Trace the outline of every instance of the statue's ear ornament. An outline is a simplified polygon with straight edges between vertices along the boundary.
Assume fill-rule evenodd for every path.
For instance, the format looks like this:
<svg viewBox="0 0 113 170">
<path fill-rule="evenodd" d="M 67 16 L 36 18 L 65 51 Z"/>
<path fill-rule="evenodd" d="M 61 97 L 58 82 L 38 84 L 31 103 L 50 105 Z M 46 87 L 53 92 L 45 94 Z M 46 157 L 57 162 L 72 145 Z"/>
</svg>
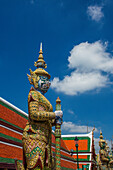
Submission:
<svg viewBox="0 0 113 170">
<path fill-rule="evenodd" d="M 33 74 L 33 72 L 30 68 L 29 70 L 31 75 Z"/>
<path fill-rule="evenodd" d="M 47 68 L 47 64 L 45 64 L 45 68 Z"/>
<path fill-rule="evenodd" d="M 38 75 L 36 78 L 38 82 L 40 78 L 40 77 Z"/>
<path fill-rule="evenodd" d="M 27 74 L 30 84 L 33 84 L 33 82 L 31 77 L 32 76 Z"/>
</svg>

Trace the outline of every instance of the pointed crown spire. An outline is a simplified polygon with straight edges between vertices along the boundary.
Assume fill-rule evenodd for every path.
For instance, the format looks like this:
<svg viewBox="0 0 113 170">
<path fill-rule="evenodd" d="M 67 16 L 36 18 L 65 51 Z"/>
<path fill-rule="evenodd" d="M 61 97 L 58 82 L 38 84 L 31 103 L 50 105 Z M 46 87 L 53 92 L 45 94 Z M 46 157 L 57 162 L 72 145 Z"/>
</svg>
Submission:
<svg viewBox="0 0 113 170">
<path fill-rule="evenodd" d="M 104 142 L 105 144 L 105 140 L 103 138 L 102 131 L 100 129 L 100 138 L 99 145 L 101 148 L 101 143 L 103 143 Z"/>
<path fill-rule="evenodd" d="M 42 41 L 40 44 L 40 48 L 38 60 L 33 64 L 38 68 L 47 68 L 47 63 L 46 65 L 43 57 L 42 45 Z"/>
<path fill-rule="evenodd" d="M 40 51 L 42 51 L 42 41 L 40 44 Z"/>
<path fill-rule="evenodd" d="M 100 139 L 103 139 L 102 132 L 100 129 Z"/>
</svg>

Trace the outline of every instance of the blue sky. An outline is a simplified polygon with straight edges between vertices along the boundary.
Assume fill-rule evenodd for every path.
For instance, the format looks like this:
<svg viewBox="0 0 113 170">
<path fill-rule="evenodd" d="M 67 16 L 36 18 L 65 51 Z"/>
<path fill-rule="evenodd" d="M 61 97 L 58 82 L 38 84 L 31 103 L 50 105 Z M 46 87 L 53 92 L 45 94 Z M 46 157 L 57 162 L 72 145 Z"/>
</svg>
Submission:
<svg viewBox="0 0 113 170">
<path fill-rule="evenodd" d="M 88 124 L 90 132 L 94 125 L 96 128 L 95 133 L 95 137 L 99 138 L 99 130 L 101 129 L 105 138 L 109 140 L 112 138 L 113 121 L 113 84 L 112 86 L 113 78 L 113 32 L 112 34 L 113 24 L 112 20 L 113 16 L 113 0 L 78 0 L 19 0 L 0 0 L 0 57 L 1 97 L 5 99 L 26 112 L 28 112 L 27 105 L 27 97 L 30 87 L 26 74 L 29 73 L 29 68 L 35 71 L 34 61 L 37 61 L 40 44 L 41 41 L 43 45 L 44 58 L 47 64 L 47 70 L 51 75 L 51 87 L 47 93 L 46 96 L 52 104 L 55 111 L 55 99 L 59 96 L 62 102 L 62 109 L 64 113 L 62 129 L 63 134 L 78 133 L 86 133 Z"/>
</svg>

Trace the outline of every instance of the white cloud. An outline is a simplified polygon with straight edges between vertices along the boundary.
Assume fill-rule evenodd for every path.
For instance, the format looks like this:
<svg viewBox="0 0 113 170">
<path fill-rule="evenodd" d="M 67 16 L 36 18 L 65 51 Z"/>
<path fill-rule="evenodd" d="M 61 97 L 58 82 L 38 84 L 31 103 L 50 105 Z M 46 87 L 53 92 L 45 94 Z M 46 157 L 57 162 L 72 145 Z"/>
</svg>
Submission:
<svg viewBox="0 0 113 170">
<path fill-rule="evenodd" d="M 87 14 L 92 18 L 90 19 L 97 21 L 97 22 L 101 20 L 102 17 L 103 19 L 104 15 L 102 11 L 102 6 L 98 6 L 96 5 L 94 6 L 89 6 L 87 10 Z"/>
<path fill-rule="evenodd" d="M 105 86 L 106 86 L 107 82 L 107 77 L 105 76 L 103 76 L 99 73 L 94 72 L 90 73 L 79 73 L 75 71 L 71 73 L 71 76 L 65 76 L 65 78 L 64 79 L 60 81 L 59 78 L 54 78 L 52 82 L 51 83 L 51 87 L 55 89 L 58 92 L 62 92 L 67 95 L 77 95 L 79 93 L 83 93 L 87 91 L 93 90 L 100 87 L 101 88 Z"/>
<path fill-rule="evenodd" d="M 62 130 L 66 132 L 67 133 L 87 133 L 87 126 L 83 125 L 77 125 L 71 122 L 66 122 L 64 121 L 62 125 Z M 89 132 L 93 130 L 94 127 L 88 126 L 88 130 Z M 99 129 L 95 128 L 95 132 L 98 132 L 98 130 Z"/>
<path fill-rule="evenodd" d="M 71 54 L 68 58 L 68 63 L 69 61 L 68 67 L 71 69 L 73 69 L 70 76 L 68 75 L 65 76 L 63 80 L 61 80 L 57 77 L 55 77 L 51 83 L 51 87 L 57 91 L 58 92 L 63 92 L 64 94 L 71 95 L 76 95 L 80 93 L 84 93 L 84 92 L 93 90 L 105 87 L 110 83 L 109 74 L 113 74 L 113 57 L 109 54 L 111 53 L 106 52 L 107 44 L 107 43 L 102 44 L 101 40 L 96 42 L 92 43 L 85 42 L 75 46 L 74 47 L 71 51 L 70 54 Z M 104 75 L 103 73 L 104 71 Z"/>
<path fill-rule="evenodd" d="M 86 42 L 75 46 L 71 51 L 71 55 L 68 59 L 69 63 L 69 68 L 77 68 L 77 70 L 82 71 L 88 72 L 93 71 L 101 71 L 113 73 L 113 58 L 111 58 L 110 53 L 106 52 L 107 44 L 109 43 L 105 42 L 103 45 L 101 41 L 97 41 L 93 43 L 90 43 Z"/>
<path fill-rule="evenodd" d="M 74 113 L 75 112 L 69 109 L 68 112 L 73 115 Z"/>
</svg>

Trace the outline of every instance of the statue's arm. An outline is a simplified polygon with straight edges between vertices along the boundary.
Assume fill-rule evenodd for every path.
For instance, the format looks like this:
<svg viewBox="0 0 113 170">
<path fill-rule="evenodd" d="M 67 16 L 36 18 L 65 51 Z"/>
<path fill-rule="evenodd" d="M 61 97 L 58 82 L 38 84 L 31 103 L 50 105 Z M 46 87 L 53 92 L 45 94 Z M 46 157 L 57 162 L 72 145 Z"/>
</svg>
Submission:
<svg viewBox="0 0 113 170">
<path fill-rule="evenodd" d="M 110 160 L 108 159 L 104 157 L 103 156 L 102 160 L 108 162 Z"/>
<path fill-rule="evenodd" d="M 113 160 L 112 160 L 108 163 L 113 164 Z"/>
<path fill-rule="evenodd" d="M 108 162 L 110 160 L 104 156 L 103 152 L 101 152 L 101 160 L 104 161 Z"/>
<path fill-rule="evenodd" d="M 49 120 L 55 119 L 55 113 L 53 112 L 51 112 L 39 111 L 37 102 L 33 101 L 34 102 L 30 102 L 29 107 L 29 111 L 30 117 L 31 119 L 40 121 L 43 120 L 48 120 L 51 119 Z"/>
</svg>

